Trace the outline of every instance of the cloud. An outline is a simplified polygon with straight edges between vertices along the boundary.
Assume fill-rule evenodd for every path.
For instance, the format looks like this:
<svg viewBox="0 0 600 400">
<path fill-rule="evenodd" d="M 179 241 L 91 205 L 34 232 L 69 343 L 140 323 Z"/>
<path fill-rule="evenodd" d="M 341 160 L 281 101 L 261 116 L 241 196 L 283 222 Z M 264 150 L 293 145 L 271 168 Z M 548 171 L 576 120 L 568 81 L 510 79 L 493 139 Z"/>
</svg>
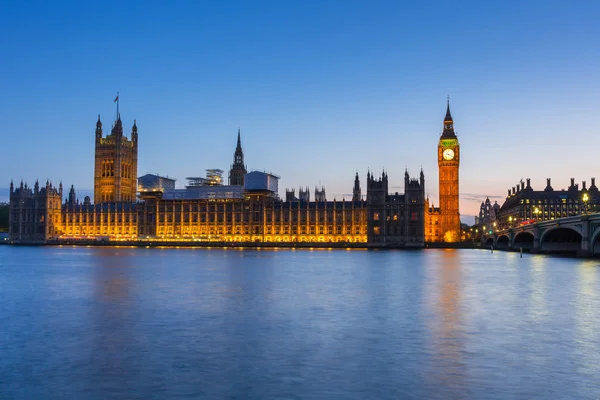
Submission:
<svg viewBox="0 0 600 400">
<path fill-rule="evenodd" d="M 481 194 L 471 193 L 461 193 L 460 196 L 463 199 L 468 201 L 472 201 L 483 202 L 487 197 L 491 200 L 502 200 L 505 198 L 504 196 L 496 195 Z"/>
</svg>

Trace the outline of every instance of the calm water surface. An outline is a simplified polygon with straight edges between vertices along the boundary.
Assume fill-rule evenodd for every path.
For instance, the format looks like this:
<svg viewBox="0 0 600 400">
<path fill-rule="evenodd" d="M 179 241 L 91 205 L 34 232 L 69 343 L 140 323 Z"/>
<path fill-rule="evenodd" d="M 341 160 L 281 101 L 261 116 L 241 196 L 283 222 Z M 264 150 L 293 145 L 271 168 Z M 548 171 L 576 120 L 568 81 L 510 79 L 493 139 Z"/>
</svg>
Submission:
<svg viewBox="0 0 600 400">
<path fill-rule="evenodd" d="M 167 249 L 37 247 L 0 246 L 0 399 L 26 399 L 264 399 L 377 399 L 422 398 L 439 399 L 561 398 L 600 399 L 600 262 L 559 258 L 470 250 L 382 251 Z"/>
</svg>

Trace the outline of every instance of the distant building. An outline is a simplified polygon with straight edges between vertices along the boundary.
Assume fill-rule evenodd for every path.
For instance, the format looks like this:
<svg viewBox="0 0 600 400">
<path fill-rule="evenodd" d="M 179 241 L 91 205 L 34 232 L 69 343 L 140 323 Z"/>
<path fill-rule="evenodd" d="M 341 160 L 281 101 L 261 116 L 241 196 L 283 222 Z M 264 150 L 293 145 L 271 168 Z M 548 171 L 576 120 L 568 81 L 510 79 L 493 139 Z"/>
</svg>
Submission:
<svg viewBox="0 0 600 400">
<path fill-rule="evenodd" d="M 192 188 L 210 186 L 219 186 L 223 185 L 223 170 L 217 169 L 206 169 L 206 178 L 200 177 L 187 177 L 186 179 L 188 182 L 185 188 Z"/>
<path fill-rule="evenodd" d="M 170 190 L 175 189 L 175 184 L 176 180 L 174 179 L 153 174 L 147 174 L 138 178 L 138 192 L 155 191 L 159 191 Z"/>
<path fill-rule="evenodd" d="M 475 225 L 482 226 L 493 226 L 493 222 L 497 222 L 497 216 L 500 209 L 500 205 L 496 202 L 492 205 L 490 199 L 486 197 L 486 200 L 481 203 L 480 208 L 479 214 L 475 218 Z"/>
<path fill-rule="evenodd" d="M 244 187 L 246 191 L 268 191 L 272 192 L 274 196 L 277 196 L 278 190 L 278 185 L 279 177 L 275 175 L 269 173 L 257 171 L 253 171 L 245 175 L 244 180 Z"/>
<path fill-rule="evenodd" d="M 584 180 L 580 189 L 574 178 L 571 178 L 570 186 L 566 189 L 554 190 L 551 184 L 551 178 L 547 179 L 546 187 L 542 190 L 534 190 L 528 177 L 525 182 L 522 181 L 508 190 L 508 195 L 497 213 L 498 225 L 504 228 L 514 226 L 532 221 L 544 221 L 559 218 L 579 215 L 589 211 L 599 212 L 600 193 L 595 183 L 595 178 L 591 178 L 591 185 L 588 189 Z"/>
</svg>

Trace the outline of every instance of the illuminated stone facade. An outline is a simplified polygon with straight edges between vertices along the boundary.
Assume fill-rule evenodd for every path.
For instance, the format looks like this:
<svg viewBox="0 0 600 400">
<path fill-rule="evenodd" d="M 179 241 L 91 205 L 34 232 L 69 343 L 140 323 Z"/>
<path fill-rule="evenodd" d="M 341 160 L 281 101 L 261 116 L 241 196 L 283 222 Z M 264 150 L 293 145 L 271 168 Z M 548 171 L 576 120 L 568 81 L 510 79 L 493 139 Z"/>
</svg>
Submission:
<svg viewBox="0 0 600 400">
<path fill-rule="evenodd" d="M 121 119 L 119 114 L 109 136 L 103 137 L 102 124 L 99 115 L 96 126 L 95 139 L 94 197 L 94 204 L 110 202 L 132 202 L 136 201 L 137 183 L 138 137 L 137 127 L 134 119 L 130 140 L 123 135 L 123 129 Z"/>
<path fill-rule="evenodd" d="M 453 122 L 448 102 L 446 115 L 444 119 L 444 128 L 438 143 L 439 192 L 439 207 L 435 207 L 426 199 L 425 216 L 425 237 L 426 242 L 457 242 L 461 240 L 461 235 L 459 205 L 459 178 L 460 148 L 458 140 L 453 128 Z"/>
<path fill-rule="evenodd" d="M 140 216 L 140 237 L 155 237 L 161 239 L 179 239 L 209 241 L 241 242 L 342 242 L 367 243 L 366 222 L 366 203 L 362 201 L 327 201 L 323 202 L 281 201 L 271 192 L 264 192 L 245 192 L 243 199 L 223 199 L 169 200 L 145 198 Z"/>
<path fill-rule="evenodd" d="M 29 189 L 23 184 L 15 191 L 11 183 L 10 222 L 10 240 L 21 243 L 78 241 L 179 242 L 258 243 L 347 243 L 362 244 L 366 247 L 424 247 L 424 177 L 422 172 L 419 180 L 410 178 L 406 172 L 404 194 L 388 193 L 387 173 L 377 179 L 369 173 L 367 177 L 367 197 L 362 198 L 358 173 L 354 180 L 352 200 L 327 201 L 324 187 L 315 190 L 315 200 L 311 202 L 308 189 L 299 191 L 299 198 L 294 197 L 294 191 L 288 191 L 284 202 L 277 196 L 277 176 L 254 171 L 246 174 L 239 135 L 230 176 L 230 186 L 212 185 L 182 189 L 147 189 L 140 192 L 136 202 L 137 143 L 137 128 L 134 122 L 130 141 L 122 135 L 122 121 L 118 118 L 109 136 L 102 138 L 102 123 L 98 120 L 96 128 L 96 145 L 94 183 L 94 204 L 88 196 L 81 203 L 77 198 L 75 190 L 72 186 L 67 199 L 62 203 L 62 184 L 57 190 L 48 183 L 44 189 Z M 244 174 L 240 183 L 242 167 Z"/>
</svg>

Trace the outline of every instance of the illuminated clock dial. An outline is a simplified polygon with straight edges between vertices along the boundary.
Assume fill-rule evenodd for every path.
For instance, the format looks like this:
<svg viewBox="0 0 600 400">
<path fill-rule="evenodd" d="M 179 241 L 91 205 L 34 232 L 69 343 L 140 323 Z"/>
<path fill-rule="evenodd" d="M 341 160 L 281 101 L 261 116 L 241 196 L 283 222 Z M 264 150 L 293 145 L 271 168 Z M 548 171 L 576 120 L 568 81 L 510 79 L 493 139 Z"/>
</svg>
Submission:
<svg viewBox="0 0 600 400">
<path fill-rule="evenodd" d="M 443 152 L 443 158 L 446 160 L 452 160 L 454 157 L 454 151 L 451 149 L 445 149 Z"/>
</svg>

